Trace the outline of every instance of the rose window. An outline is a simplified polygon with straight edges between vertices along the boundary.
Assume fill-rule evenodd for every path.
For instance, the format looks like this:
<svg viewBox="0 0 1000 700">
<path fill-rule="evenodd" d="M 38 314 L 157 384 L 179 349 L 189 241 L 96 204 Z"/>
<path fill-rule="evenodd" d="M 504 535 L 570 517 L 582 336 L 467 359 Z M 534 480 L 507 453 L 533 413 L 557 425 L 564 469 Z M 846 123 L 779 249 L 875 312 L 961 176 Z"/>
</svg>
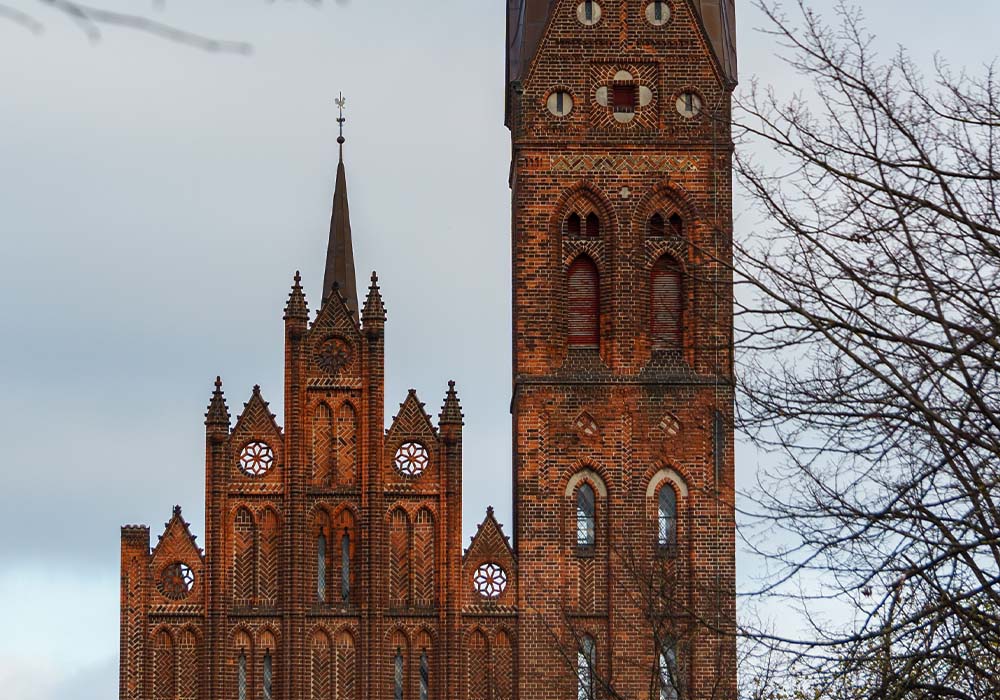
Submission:
<svg viewBox="0 0 1000 700">
<path fill-rule="evenodd" d="M 429 463 L 429 456 L 425 447 L 419 443 L 413 442 L 407 442 L 400 446 L 395 455 L 394 462 L 396 469 L 403 474 L 407 476 L 417 476 L 425 470 Z"/>
<path fill-rule="evenodd" d="M 317 365 L 327 373 L 336 374 L 351 363 L 352 355 L 351 345 L 342 337 L 335 336 L 326 339 L 317 346 L 315 357 Z"/>
<path fill-rule="evenodd" d="M 274 453 L 271 447 L 265 442 L 258 441 L 247 444 L 242 450 L 239 459 L 239 467 L 242 472 L 249 476 L 260 476 L 269 471 L 274 462 Z"/>
<path fill-rule="evenodd" d="M 164 568 L 161 574 L 158 584 L 159 591 L 166 597 L 176 600 L 182 599 L 188 595 L 194 586 L 194 574 L 190 567 L 180 562 L 176 562 Z"/>
<path fill-rule="evenodd" d="M 474 575 L 473 580 L 474 587 L 476 592 L 485 598 L 490 599 L 496 599 L 502 594 L 506 587 L 507 583 L 507 575 L 503 568 L 498 564 L 490 562 L 480 565 L 477 569 Z"/>
</svg>

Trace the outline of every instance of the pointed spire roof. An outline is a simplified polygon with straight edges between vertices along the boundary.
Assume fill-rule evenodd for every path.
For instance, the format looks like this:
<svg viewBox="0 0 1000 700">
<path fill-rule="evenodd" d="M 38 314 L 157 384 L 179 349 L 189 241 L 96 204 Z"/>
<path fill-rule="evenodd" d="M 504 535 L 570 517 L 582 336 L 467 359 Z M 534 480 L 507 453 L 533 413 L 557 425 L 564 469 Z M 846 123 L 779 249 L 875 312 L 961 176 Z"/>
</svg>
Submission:
<svg viewBox="0 0 1000 700">
<path fill-rule="evenodd" d="M 222 389 L 222 382 L 221 377 L 217 376 L 215 383 L 215 387 L 210 402 L 207 413 L 205 414 L 207 426 L 224 426 L 228 432 L 230 424 L 230 416 Z"/>
<path fill-rule="evenodd" d="M 343 158 L 343 144 L 345 140 L 341 132 L 338 141 L 340 153 L 334 194 L 322 295 L 322 302 L 328 298 L 336 282 L 356 320 L 359 309 L 355 277 L 355 273 L 345 169 Z M 338 120 L 342 128 L 344 118 L 342 113 L 343 103 L 342 97 L 337 103 L 341 110 L 341 115 Z"/>
</svg>

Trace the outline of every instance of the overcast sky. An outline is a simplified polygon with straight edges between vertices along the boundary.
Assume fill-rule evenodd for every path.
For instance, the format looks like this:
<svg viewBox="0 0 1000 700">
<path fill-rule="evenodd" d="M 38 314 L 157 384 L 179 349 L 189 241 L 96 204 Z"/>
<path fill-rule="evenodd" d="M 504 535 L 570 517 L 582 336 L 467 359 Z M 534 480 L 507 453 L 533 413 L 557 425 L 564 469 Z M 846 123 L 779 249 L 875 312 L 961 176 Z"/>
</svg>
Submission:
<svg viewBox="0 0 1000 700">
<path fill-rule="evenodd" d="M 419 3 L 364 0 L 314 7 L 304 2 L 169 0 L 161 19 L 209 35 L 252 42 L 252 56 L 209 54 L 125 30 L 107 30 L 99 43 L 91 43 L 77 26 L 31 0 L 6 0 L 47 23 L 40 37 L 0 18 L 0 434 L 7 451 L 0 492 L 0 598 L 5 628 L 0 638 L 0 686 L 12 700 L 107 699 L 117 694 L 119 525 L 146 522 L 156 536 L 178 502 L 200 540 L 203 532 L 203 415 L 216 374 L 221 374 L 234 416 L 257 382 L 281 420 L 282 310 L 294 270 L 300 269 L 314 310 L 321 278 L 336 159 L 334 96 L 342 89 L 348 100 L 346 160 L 359 285 L 377 268 L 387 308 L 387 414 L 414 388 L 436 418 L 449 378 L 456 380 L 466 415 L 464 520 L 467 538 L 492 502 L 502 522 L 510 524 L 509 309 L 509 136 L 503 125 L 504 1 L 447 0 Z M 866 10 L 885 54 L 901 43 L 926 62 L 939 50 L 954 64 L 977 68 L 994 57 L 993 30 L 1000 22 L 1000 3 L 963 0 L 947 6 L 928 0 L 878 0 Z M 738 0 L 742 80 L 788 85 L 756 12 Z M 752 457 L 737 464 L 744 477 L 756 469 Z"/>
</svg>

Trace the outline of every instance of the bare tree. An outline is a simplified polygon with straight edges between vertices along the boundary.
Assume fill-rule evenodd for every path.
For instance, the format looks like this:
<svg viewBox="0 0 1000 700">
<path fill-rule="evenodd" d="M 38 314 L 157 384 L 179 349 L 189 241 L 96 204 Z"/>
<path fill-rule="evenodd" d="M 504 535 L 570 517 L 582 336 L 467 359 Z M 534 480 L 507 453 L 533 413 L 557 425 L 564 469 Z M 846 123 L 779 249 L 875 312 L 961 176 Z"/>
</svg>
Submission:
<svg viewBox="0 0 1000 700">
<path fill-rule="evenodd" d="M 53 13 L 75 22 L 91 41 L 99 41 L 104 28 L 115 27 L 143 32 L 159 38 L 206 51 L 248 53 L 253 49 L 247 42 L 223 40 L 178 27 L 156 19 L 146 13 L 117 11 L 71 0 L 5 0 L 0 3 L 0 20 L 8 20 L 36 34 L 42 33 L 46 26 L 44 16 Z M 165 5 L 165 0 L 152 0 L 152 9 L 162 9 Z M 310 4 L 319 5 L 323 0 L 304 0 Z"/>
<path fill-rule="evenodd" d="M 740 105 L 737 172 L 764 224 L 750 235 L 736 236 L 739 425 L 778 464 L 762 471 L 743 518 L 745 537 L 768 565 L 758 594 L 768 610 L 797 611 L 799 624 L 751 631 L 767 686 L 810 697 L 979 700 L 1000 697 L 1000 359 L 1000 216 L 997 209 L 1000 147 L 1000 92 L 992 64 L 977 75 L 953 72 L 941 57 L 926 78 L 902 48 L 882 61 L 860 13 L 840 4 L 835 25 L 828 24 L 799 0 L 794 21 L 769 1 L 761 4 L 786 61 L 811 88 L 787 100 L 755 85 Z"/>
</svg>

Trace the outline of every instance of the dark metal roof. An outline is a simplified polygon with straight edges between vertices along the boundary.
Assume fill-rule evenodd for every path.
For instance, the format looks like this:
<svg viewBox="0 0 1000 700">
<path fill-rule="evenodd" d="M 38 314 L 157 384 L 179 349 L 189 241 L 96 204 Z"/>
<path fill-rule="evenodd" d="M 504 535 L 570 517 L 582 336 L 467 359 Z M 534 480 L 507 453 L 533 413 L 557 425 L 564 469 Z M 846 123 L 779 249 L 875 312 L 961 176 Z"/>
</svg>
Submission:
<svg viewBox="0 0 1000 700">
<path fill-rule="evenodd" d="M 324 300 L 329 296 L 335 283 L 346 301 L 353 315 L 357 318 L 359 308 L 355 277 L 355 268 L 352 243 L 345 170 L 341 146 L 341 155 L 337 170 L 335 190 L 331 217 L 330 230 L 322 295 Z"/>
<path fill-rule="evenodd" d="M 522 79 L 540 43 L 550 13 L 557 0 L 507 0 L 507 82 L 518 81 Z M 700 15 L 715 52 L 726 78 L 735 83 L 737 75 L 736 44 L 735 0 L 691 0 L 695 9 Z"/>
</svg>

